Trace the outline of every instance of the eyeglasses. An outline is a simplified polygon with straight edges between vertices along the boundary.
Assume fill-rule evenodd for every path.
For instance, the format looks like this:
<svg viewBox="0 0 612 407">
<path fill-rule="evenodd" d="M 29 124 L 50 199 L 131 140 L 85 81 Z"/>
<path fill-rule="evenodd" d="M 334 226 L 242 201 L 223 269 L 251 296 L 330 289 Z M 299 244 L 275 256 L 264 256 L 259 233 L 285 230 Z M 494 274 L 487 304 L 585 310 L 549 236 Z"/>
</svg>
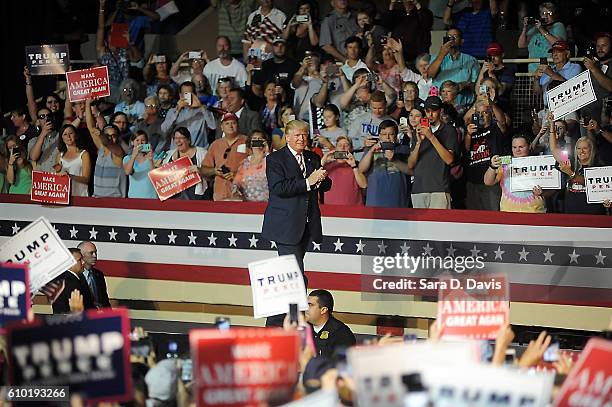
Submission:
<svg viewBox="0 0 612 407">
<path fill-rule="evenodd" d="M 51 118 L 53 116 L 50 114 L 39 114 L 38 117 L 38 119 L 43 120 L 47 118 Z"/>
<path fill-rule="evenodd" d="M 144 106 L 147 108 L 155 108 L 159 105 L 155 104 L 148 104 Z"/>
<path fill-rule="evenodd" d="M 223 157 L 223 159 L 227 159 L 228 155 L 231 151 L 231 147 L 228 147 L 225 151 Z"/>
<path fill-rule="evenodd" d="M 553 14 L 553 13 L 549 11 L 545 11 L 540 14 L 543 16 L 552 16 Z"/>
<path fill-rule="evenodd" d="M 133 91 L 133 89 L 129 88 L 125 88 L 124 87 L 123 92 L 130 93 L 134 92 Z"/>
</svg>

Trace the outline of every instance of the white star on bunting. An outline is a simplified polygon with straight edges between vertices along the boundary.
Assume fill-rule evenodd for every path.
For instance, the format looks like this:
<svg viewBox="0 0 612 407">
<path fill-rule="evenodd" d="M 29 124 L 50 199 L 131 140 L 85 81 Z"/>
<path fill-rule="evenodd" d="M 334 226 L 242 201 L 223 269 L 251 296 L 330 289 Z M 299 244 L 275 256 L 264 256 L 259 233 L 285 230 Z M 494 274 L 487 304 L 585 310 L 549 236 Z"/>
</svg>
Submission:
<svg viewBox="0 0 612 407">
<path fill-rule="evenodd" d="M 382 242 L 376 246 L 379 248 L 379 254 L 386 254 L 386 249 L 388 246 L 389 245 L 385 245 L 384 241 L 380 241 Z"/>
<path fill-rule="evenodd" d="M 604 264 L 604 259 L 608 256 L 603 255 L 601 249 L 598 254 L 599 255 L 595 255 L 597 262 L 596 260 L 596 265 L 599 264 L 605 265 Z"/>
<path fill-rule="evenodd" d="M 256 239 L 254 233 L 250 239 L 248 239 L 250 243 L 249 248 L 253 247 L 257 248 L 257 243 L 259 239 Z"/>
<path fill-rule="evenodd" d="M 109 233 L 109 240 L 114 241 L 116 241 L 116 238 L 117 232 L 115 232 L 114 228 L 111 228 L 111 231 L 107 232 Z"/>
<path fill-rule="evenodd" d="M 173 233 L 173 231 L 171 231 L 171 232 L 168 236 L 169 243 L 173 244 L 177 243 L 175 241 L 178 236 Z"/>
<path fill-rule="evenodd" d="M 149 243 L 156 243 L 156 239 L 157 235 L 155 234 L 153 230 L 151 230 L 150 234 L 146 235 L 149 237 Z"/>
<path fill-rule="evenodd" d="M 432 256 L 433 246 L 432 248 L 429 244 L 429 242 L 427 242 L 426 246 L 423 247 L 423 253 L 421 253 L 425 256 Z"/>
<path fill-rule="evenodd" d="M 318 243 L 313 241 L 312 244 L 313 242 L 313 250 L 316 251 L 320 251 L 321 249 L 321 243 Z"/>
<path fill-rule="evenodd" d="M 446 249 L 447 253 L 447 256 L 452 257 L 454 257 L 454 253 L 458 250 L 454 248 L 452 242 L 449 247 L 449 248 Z"/>
<path fill-rule="evenodd" d="M 501 246 L 498 246 L 498 248 L 495 252 L 494 250 L 495 256 L 494 260 L 503 260 L 502 255 L 506 252 L 502 250 L 501 251 Z"/>
<path fill-rule="evenodd" d="M 13 235 L 17 234 L 21 228 L 15 223 L 13 227 L 12 226 L 12 231 Z"/>
<path fill-rule="evenodd" d="M 522 247 L 522 251 L 516 253 L 520 255 L 519 260 L 520 261 L 522 260 L 527 261 L 527 255 L 531 252 L 527 252 L 524 247 Z"/>
<path fill-rule="evenodd" d="M 269 243 L 271 244 L 271 248 L 277 248 L 276 242 L 272 241 Z"/>
<path fill-rule="evenodd" d="M 95 227 L 92 226 L 92 228 L 89 232 L 90 236 L 90 240 L 96 240 L 97 238 L 98 231 L 95 230 Z"/>
<path fill-rule="evenodd" d="M 580 256 L 580 255 L 576 253 L 575 249 L 573 249 L 573 252 L 567 255 L 570 257 L 570 264 L 573 263 L 579 264 L 578 263 L 578 259 Z"/>
<path fill-rule="evenodd" d="M 191 230 L 189 237 L 188 235 L 189 243 L 187 244 L 191 244 L 196 245 L 196 242 L 197 236 L 193 234 L 193 233 Z"/>
<path fill-rule="evenodd" d="M 70 234 L 70 238 L 76 238 L 78 233 L 78 231 L 73 225 L 71 229 L 69 230 Z"/>
<path fill-rule="evenodd" d="M 237 247 L 236 243 L 237 239 L 234 235 L 233 233 L 228 239 L 229 243 L 229 247 Z"/>
<path fill-rule="evenodd" d="M 400 246 L 401 250 L 401 254 L 404 255 L 404 254 L 408 254 L 410 248 L 411 247 L 406 244 L 408 243 L 404 241 L 402 245 Z"/>
<path fill-rule="evenodd" d="M 214 236 L 214 233 L 211 232 L 211 235 L 207 237 L 209 241 L 209 246 L 216 246 L 216 243 L 217 237 Z M 194 241 L 195 243 L 195 238 Z"/>
<path fill-rule="evenodd" d="M 341 241 L 339 237 L 336 242 L 333 243 L 335 247 L 334 251 L 338 251 L 342 252 L 342 247 L 344 243 L 342 242 Z"/>
<path fill-rule="evenodd" d="M 362 243 L 362 241 L 360 238 L 359 243 L 356 243 L 356 253 L 360 253 L 359 252 L 363 253 L 363 250 L 365 246 L 365 243 Z"/>
<path fill-rule="evenodd" d="M 475 244 L 474 246 L 470 251 L 471 254 L 473 258 L 479 257 L 478 256 L 481 250 L 477 249 L 477 247 Z"/>
<path fill-rule="evenodd" d="M 552 263 L 552 256 L 554 256 L 554 253 L 550 251 L 550 248 L 547 248 L 547 251 L 543 253 L 544 257 L 545 257 L 544 262 L 546 262 L 548 261 Z"/>
<path fill-rule="evenodd" d="M 137 237 L 137 233 L 135 233 L 133 229 L 132 229 L 130 233 L 128 233 L 129 237 L 129 241 L 133 241 L 135 242 Z"/>
</svg>

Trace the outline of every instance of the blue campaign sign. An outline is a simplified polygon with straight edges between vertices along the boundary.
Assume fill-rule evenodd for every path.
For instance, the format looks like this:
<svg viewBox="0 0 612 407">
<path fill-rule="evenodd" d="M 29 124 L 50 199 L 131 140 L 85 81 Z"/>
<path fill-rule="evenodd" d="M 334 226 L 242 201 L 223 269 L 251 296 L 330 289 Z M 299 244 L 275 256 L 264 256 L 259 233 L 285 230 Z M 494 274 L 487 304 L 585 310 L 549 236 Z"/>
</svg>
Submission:
<svg viewBox="0 0 612 407">
<path fill-rule="evenodd" d="M 28 287 L 29 282 L 27 265 L 7 263 L 0 263 L 0 332 L 9 323 L 22 320 L 26 320 L 30 307 L 30 293 Z"/>
<path fill-rule="evenodd" d="M 80 314 L 47 316 L 30 322 L 24 322 L 10 325 L 7 329 L 7 338 L 11 384 L 18 386 L 28 385 L 43 386 L 69 386 L 71 394 L 79 393 L 88 404 L 104 401 L 122 402 L 132 400 L 132 379 L 129 358 L 130 350 L 128 313 L 126 309 L 102 310 L 104 311 L 91 310 Z"/>
</svg>

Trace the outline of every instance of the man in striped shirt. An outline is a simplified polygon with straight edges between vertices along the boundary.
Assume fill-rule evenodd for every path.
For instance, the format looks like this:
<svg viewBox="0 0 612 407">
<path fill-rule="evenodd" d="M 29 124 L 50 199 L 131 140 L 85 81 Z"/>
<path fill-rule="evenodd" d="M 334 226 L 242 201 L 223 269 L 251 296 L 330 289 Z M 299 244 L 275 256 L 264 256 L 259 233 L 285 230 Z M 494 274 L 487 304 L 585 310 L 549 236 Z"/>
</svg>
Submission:
<svg viewBox="0 0 612 407">
<path fill-rule="evenodd" d="M 260 7 L 248 16 L 247 26 L 243 41 L 243 56 L 246 61 L 248 50 L 256 40 L 265 40 L 271 47 L 274 39 L 282 36 L 282 30 L 287 19 L 285 14 L 277 8 L 274 8 L 272 0 L 259 0 Z"/>
</svg>

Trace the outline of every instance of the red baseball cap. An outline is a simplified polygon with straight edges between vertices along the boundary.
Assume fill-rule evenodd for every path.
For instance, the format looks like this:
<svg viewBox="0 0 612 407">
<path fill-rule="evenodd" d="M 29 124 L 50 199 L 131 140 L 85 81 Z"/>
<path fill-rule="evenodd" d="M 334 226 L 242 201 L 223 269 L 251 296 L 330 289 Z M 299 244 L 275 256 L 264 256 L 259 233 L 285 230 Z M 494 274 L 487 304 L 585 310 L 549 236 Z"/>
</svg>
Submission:
<svg viewBox="0 0 612 407">
<path fill-rule="evenodd" d="M 558 40 L 552 45 L 551 49 L 548 50 L 549 53 L 553 52 L 553 50 L 566 51 L 570 49 L 569 43 L 563 40 Z"/>
<path fill-rule="evenodd" d="M 503 46 L 499 43 L 498 42 L 494 42 L 489 44 L 486 50 L 486 54 L 489 55 L 502 55 L 504 52 Z"/>
<path fill-rule="evenodd" d="M 228 112 L 224 114 L 223 115 L 221 121 L 222 122 L 224 122 L 230 120 L 238 121 L 238 118 L 234 113 Z"/>
</svg>

